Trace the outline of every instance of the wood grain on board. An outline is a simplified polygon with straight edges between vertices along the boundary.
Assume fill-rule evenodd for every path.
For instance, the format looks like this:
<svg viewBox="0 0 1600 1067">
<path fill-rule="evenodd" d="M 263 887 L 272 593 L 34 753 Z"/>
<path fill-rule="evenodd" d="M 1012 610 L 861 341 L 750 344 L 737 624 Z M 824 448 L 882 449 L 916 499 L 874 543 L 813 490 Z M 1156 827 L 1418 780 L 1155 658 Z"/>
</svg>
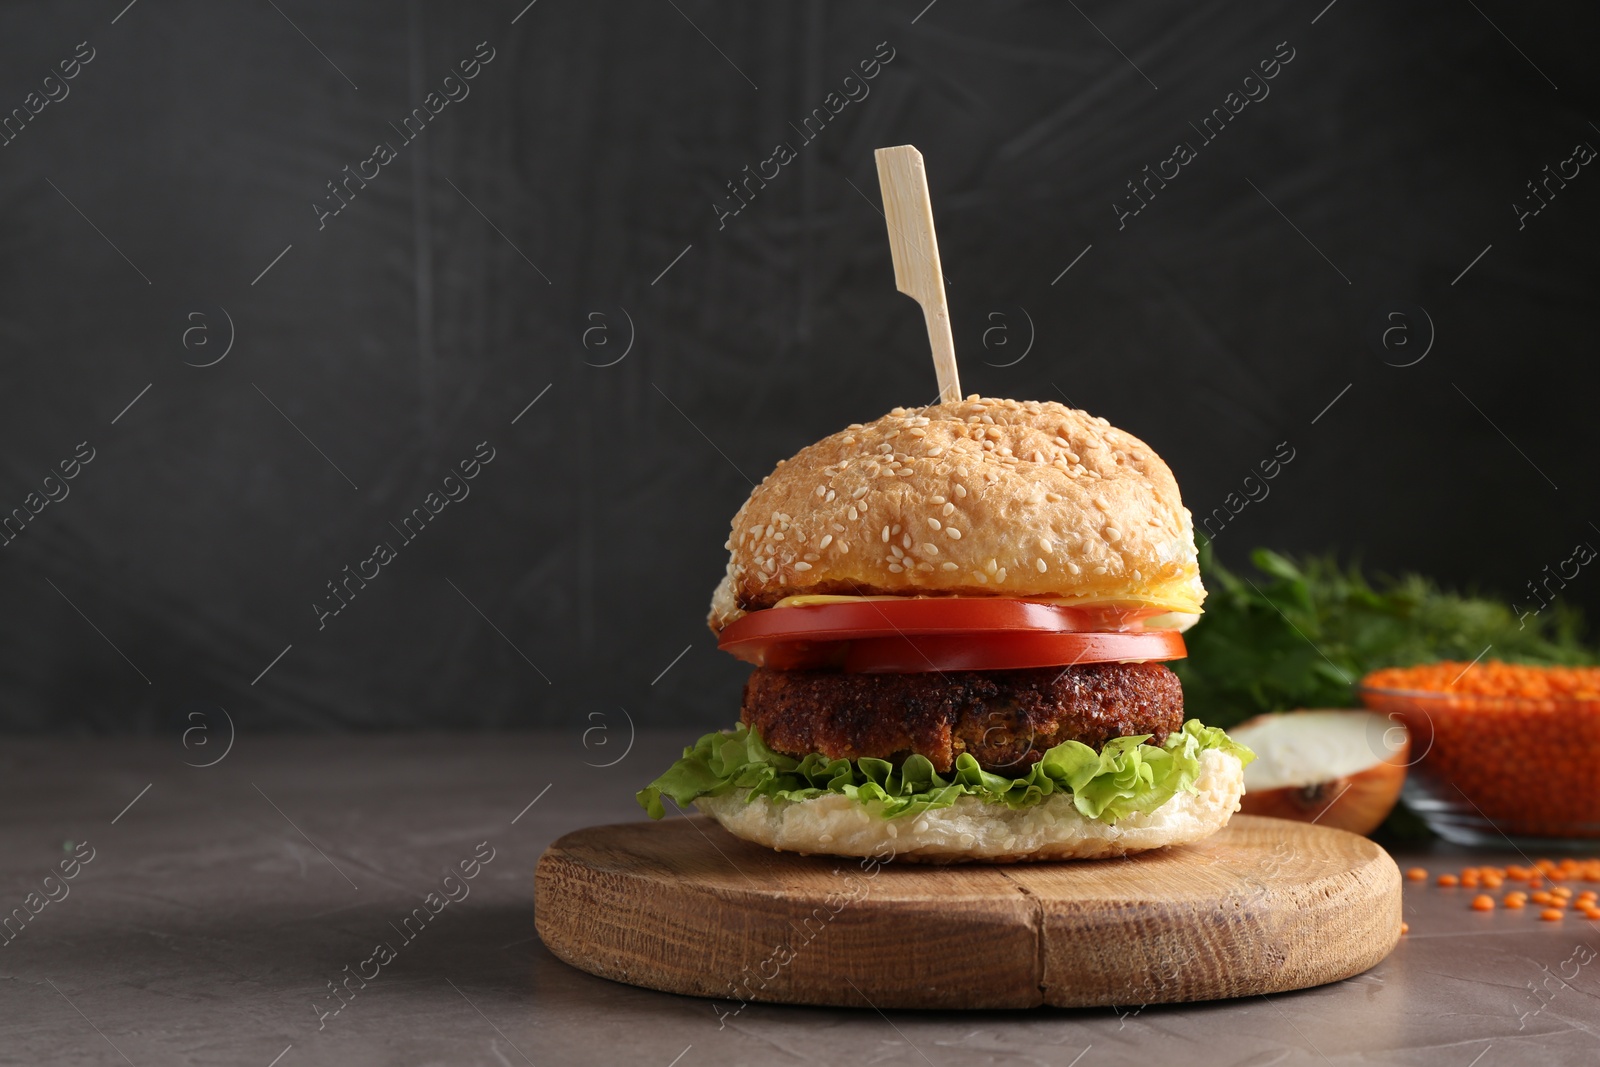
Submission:
<svg viewBox="0 0 1600 1067">
<path fill-rule="evenodd" d="M 561 837 L 542 857 L 536 873 L 536 929 L 555 956 L 590 973 L 640 986 L 726 1000 L 910 1008 L 1005 1008 L 1144 1004 L 1234 997 L 1308 987 L 1350 977 L 1384 959 L 1400 938 L 1401 879 L 1393 860 L 1373 842 L 1342 831 L 1273 819 L 1239 816 L 1207 842 L 1113 860 L 1004 866 L 928 866 L 775 852 L 737 839 L 704 817 L 588 828 Z"/>
</svg>

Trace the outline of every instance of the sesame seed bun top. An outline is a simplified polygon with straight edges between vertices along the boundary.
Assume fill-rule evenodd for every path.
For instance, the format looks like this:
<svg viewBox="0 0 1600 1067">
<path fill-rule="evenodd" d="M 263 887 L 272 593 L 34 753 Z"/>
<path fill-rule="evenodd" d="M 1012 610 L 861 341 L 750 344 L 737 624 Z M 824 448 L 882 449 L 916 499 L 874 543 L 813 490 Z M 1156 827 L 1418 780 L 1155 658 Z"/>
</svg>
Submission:
<svg viewBox="0 0 1600 1067">
<path fill-rule="evenodd" d="M 868 424 L 856 424 L 803 449 L 764 479 L 733 519 L 728 568 L 713 597 L 709 621 L 714 632 L 748 612 L 796 595 L 938 595 L 1072 598 L 1092 602 L 1150 603 L 1175 611 L 1198 612 L 1205 594 L 1199 575 L 1191 519 L 1170 469 L 1145 443 L 1098 418 L 1054 402 L 1022 402 L 973 397 L 914 410 L 899 408 Z"/>
</svg>

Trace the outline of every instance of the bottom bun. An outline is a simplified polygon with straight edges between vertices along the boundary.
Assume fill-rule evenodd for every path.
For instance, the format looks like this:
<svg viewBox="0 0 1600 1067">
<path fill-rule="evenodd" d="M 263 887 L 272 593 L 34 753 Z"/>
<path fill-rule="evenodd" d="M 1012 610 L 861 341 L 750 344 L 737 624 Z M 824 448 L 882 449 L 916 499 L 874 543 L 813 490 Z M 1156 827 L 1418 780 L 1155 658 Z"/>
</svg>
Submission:
<svg viewBox="0 0 1600 1067">
<path fill-rule="evenodd" d="M 797 802 L 758 797 L 747 803 L 748 789 L 695 800 L 696 805 L 734 835 L 781 851 L 937 863 L 976 862 L 998 863 L 1112 857 L 1201 840 L 1225 826 L 1244 792 L 1243 765 L 1237 756 L 1215 749 L 1202 752 L 1195 793 L 1180 792 L 1152 812 L 1127 815 L 1113 824 L 1083 816 L 1076 808 L 1070 795 L 1056 794 L 1036 804 L 1015 809 L 971 796 L 960 797 L 952 805 L 888 819 L 854 799 L 837 793 Z"/>
</svg>

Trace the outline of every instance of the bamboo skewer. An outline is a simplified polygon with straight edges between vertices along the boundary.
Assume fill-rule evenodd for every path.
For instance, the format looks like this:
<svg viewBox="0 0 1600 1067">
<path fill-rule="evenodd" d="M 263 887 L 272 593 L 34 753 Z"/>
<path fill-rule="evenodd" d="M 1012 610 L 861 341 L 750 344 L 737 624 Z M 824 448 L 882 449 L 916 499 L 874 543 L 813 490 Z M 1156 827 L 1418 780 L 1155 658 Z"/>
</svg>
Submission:
<svg viewBox="0 0 1600 1067">
<path fill-rule="evenodd" d="M 915 299 L 923 309 L 939 386 L 941 403 L 956 402 L 962 397 L 923 156 L 913 145 L 876 149 L 875 156 L 881 188 L 897 289 Z"/>
</svg>

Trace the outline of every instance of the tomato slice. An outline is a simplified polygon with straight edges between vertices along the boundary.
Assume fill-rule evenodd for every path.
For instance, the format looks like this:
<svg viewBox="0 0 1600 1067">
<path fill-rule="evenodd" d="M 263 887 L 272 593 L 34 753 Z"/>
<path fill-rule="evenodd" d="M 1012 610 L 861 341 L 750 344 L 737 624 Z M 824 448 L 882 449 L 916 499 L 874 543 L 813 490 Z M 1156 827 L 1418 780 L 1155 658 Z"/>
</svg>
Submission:
<svg viewBox="0 0 1600 1067">
<path fill-rule="evenodd" d="M 718 641 L 721 646 L 758 639 L 837 640 L 867 637 L 990 632 L 1109 632 L 1136 628 L 1142 619 L 1162 613 L 1160 608 L 1070 607 L 1016 599 L 990 598 L 919 598 L 908 597 L 756 610 L 724 628 Z"/>
<path fill-rule="evenodd" d="M 1105 617 L 1096 611 L 1013 600 L 904 599 L 761 610 L 747 615 L 722 631 L 718 646 L 747 662 L 776 669 L 826 669 L 865 673 L 915 673 L 954 670 L 1001 670 L 1107 662 L 1172 660 L 1187 655 L 1182 635 L 1175 631 L 1107 630 Z"/>
<path fill-rule="evenodd" d="M 897 638 L 874 638 L 850 642 L 842 663 L 844 671 L 864 673 L 916 673 L 932 671 L 995 670 L 1066 666 L 1092 663 L 1172 660 L 1187 655 L 1182 635 L 1174 630 L 1120 633 L 1058 633 L 931 635 Z"/>
</svg>

